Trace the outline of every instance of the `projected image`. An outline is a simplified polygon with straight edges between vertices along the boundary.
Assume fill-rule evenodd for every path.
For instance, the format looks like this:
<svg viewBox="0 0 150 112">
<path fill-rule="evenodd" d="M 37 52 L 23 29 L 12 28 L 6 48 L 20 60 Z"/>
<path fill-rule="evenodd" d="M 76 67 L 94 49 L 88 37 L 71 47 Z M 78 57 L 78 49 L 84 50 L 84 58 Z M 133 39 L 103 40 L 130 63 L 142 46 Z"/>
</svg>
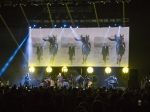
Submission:
<svg viewBox="0 0 150 112">
<path fill-rule="evenodd" d="M 83 60 L 82 64 L 86 64 L 87 58 L 90 53 L 91 49 L 91 45 L 89 35 L 83 36 L 82 34 L 79 38 L 75 37 L 76 42 L 77 41 L 81 41 L 82 45 L 82 56 L 83 54 L 82 60 Z"/>
<path fill-rule="evenodd" d="M 78 45 L 76 44 L 74 38 L 73 39 L 71 35 L 70 37 L 71 34 L 67 36 L 63 36 L 61 39 L 61 56 L 62 62 L 63 64 L 68 66 L 69 65 L 76 65 L 74 64 L 78 62 L 75 61 L 77 61 L 76 56 L 77 58 L 77 51 L 76 53 L 77 49 L 76 51 Z"/>
<path fill-rule="evenodd" d="M 106 33 L 105 31 L 104 37 L 95 37 L 94 40 L 94 44 L 96 57 L 100 57 L 99 58 L 95 59 L 99 61 L 100 65 L 109 66 L 128 66 L 128 62 L 129 48 L 129 30 L 128 28 L 124 29 L 120 27 L 118 29 L 114 28 L 110 28 Z"/>
<path fill-rule="evenodd" d="M 30 29 L 30 37 L 28 41 L 29 45 L 28 46 L 29 50 L 28 61 L 28 66 L 108 66 L 119 67 L 128 66 L 129 44 L 129 28 L 127 27 L 122 28 L 120 27 L 117 27 L 113 28 L 48 28 Z"/>
<path fill-rule="evenodd" d="M 48 41 L 49 43 L 49 50 L 50 60 L 50 64 L 53 64 L 55 57 L 55 56 L 57 53 L 58 49 L 57 36 L 52 35 L 54 36 L 50 37 L 52 36 L 48 36 L 48 39 L 44 38 L 43 39 L 44 41 Z"/>
</svg>

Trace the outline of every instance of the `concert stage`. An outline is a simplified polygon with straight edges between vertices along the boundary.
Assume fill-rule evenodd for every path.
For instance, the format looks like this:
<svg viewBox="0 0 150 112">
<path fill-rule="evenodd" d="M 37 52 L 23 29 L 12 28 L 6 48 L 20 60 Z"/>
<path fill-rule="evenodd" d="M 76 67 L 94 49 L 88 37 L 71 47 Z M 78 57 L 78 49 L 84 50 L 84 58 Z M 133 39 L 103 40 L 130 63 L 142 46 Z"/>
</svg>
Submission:
<svg viewBox="0 0 150 112">
<path fill-rule="evenodd" d="M 55 82 L 57 80 L 56 77 L 60 71 L 67 82 L 67 77 L 71 75 L 70 72 L 75 71 L 73 77 L 75 80 L 78 75 L 82 75 L 82 77 L 89 76 L 94 87 L 101 87 L 106 86 L 105 80 L 111 76 L 115 75 L 118 80 L 118 86 L 123 87 L 127 87 L 128 78 L 129 77 L 122 73 L 122 67 L 128 67 L 129 43 L 129 27 L 123 27 L 91 28 L 71 28 L 73 27 L 67 28 L 33 28 L 29 27 L 29 34 L 24 42 L 25 53 L 23 53 L 24 62 L 19 65 L 25 68 L 21 75 L 13 76 L 4 75 L 4 79 L 11 80 L 8 81 L 18 85 L 21 83 L 23 86 L 25 73 L 26 75 L 28 72 L 31 78 L 31 82 L 38 87 L 39 83 L 49 75 L 53 77 Z M 94 70 L 93 74 L 87 74 L 87 67 L 92 66 Z M 113 71 L 109 74 L 105 74 L 105 67 L 111 67 Z M 49 65 L 52 69 L 52 72 L 50 74 L 46 73 L 46 69 Z M 63 73 L 61 69 L 65 65 L 68 69 L 68 73 Z M 29 67 L 34 67 L 36 72 L 29 72 Z M 107 51 L 104 50 L 107 46 Z"/>
<path fill-rule="evenodd" d="M 69 77 L 72 76 L 72 81 L 73 79 L 74 84 L 70 86 L 77 87 L 78 87 L 75 83 L 76 80 L 79 75 L 81 75 L 84 79 L 86 75 L 88 76 L 90 80 L 89 81 L 89 85 L 90 87 L 91 83 L 94 88 L 98 87 L 102 87 L 107 86 L 108 88 L 112 86 L 110 86 L 106 85 L 106 80 L 115 75 L 117 79 L 118 82 L 117 87 L 128 87 L 128 75 L 123 74 L 122 69 L 122 67 L 112 67 L 112 72 L 109 74 L 108 75 L 105 71 L 105 67 L 94 67 L 94 72 L 91 74 L 90 75 L 87 71 L 87 67 L 68 67 L 68 72 L 66 73 L 64 73 L 60 70 L 62 70 L 62 67 L 52 67 L 52 71 L 51 73 L 47 73 L 46 71 L 46 67 L 36 67 L 35 70 L 35 72 L 31 73 L 29 72 L 30 79 L 30 84 L 37 87 L 41 85 L 39 84 L 42 83 L 49 78 L 52 78 L 52 81 L 57 82 L 57 76 L 59 72 L 61 72 L 63 77 L 63 81 L 65 82 L 69 82 Z M 24 85 L 25 77 L 26 74 L 23 74 L 18 77 L 14 77 L 14 79 L 9 81 L 10 82 L 17 85 L 17 86 Z M 4 81 L 2 84 L 6 85 L 6 83 Z M 112 81 L 111 79 L 110 81 Z M 42 86 L 44 86 L 43 84 Z"/>
<path fill-rule="evenodd" d="M 4 43 L 5 49 L 7 56 L 5 59 L 0 59 L 5 64 L 0 65 L 1 69 L 0 74 L 1 80 L 3 80 L 3 84 L 7 86 L 6 81 L 19 86 L 20 82 L 23 86 L 24 82 L 24 78 L 27 73 L 29 73 L 31 80 L 31 84 L 38 86 L 41 81 L 49 76 L 55 78 L 52 80 L 57 81 L 56 77 L 60 71 L 64 77 L 64 81 L 68 81 L 67 79 L 71 74 L 71 72 L 75 73 L 71 76 L 75 79 L 81 74 L 83 78 L 87 75 L 91 80 L 92 84 L 96 87 L 101 87 L 105 86 L 105 80 L 114 75 L 117 77 L 119 86 L 122 87 L 127 86 L 127 78 L 122 72 L 122 67 L 129 67 L 129 27 L 122 24 L 128 21 L 124 17 L 125 21 L 121 19 L 101 19 L 95 18 L 96 13 L 92 13 L 97 9 L 93 7 L 98 7 L 101 6 L 110 8 L 110 13 L 112 9 L 108 6 L 104 5 L 100 2 L 95 2 L 95 4 L 89 2 L 85 5 L 84 3 L 79 2 L 77 9 L 72 5 L 73 1 L 71 4 L 65 5 L 59 3 L 60 11 L 59 11 L 62 16 L 55 18 L 55 16 L 59 13 L 55 11 L 58 7 L 58 4 L 52 3 L 53 4 L 50 8 L 49 17 L 51 14 L 53 18 L 47 20 L 47 14 L 43 13 L 48 11 L 48 9 L 44 7 L 45 3 L 35 8 L 32 3 L 31 6 L 23 7 L 22 6 L 13 8 L 11 11 L 17 12 L 17 13 L 12 20 L 16 20 L 17 23 L 5 21 L 3 18 L 11 19 L 4 12 L 7 10 L 10 15 L 13 13 L 6 9 L 4 3 L 2 6 L 2 14 L 1 18 L 4 24 L 1 26 L 5 26 L 8 28 L 1 28 L 1 35 L 4 35 L 3 39 Z M 23 13 L 23 19 L 22 28 L 20 28 L 20 22 L 16 18 Z M 78 14 L 82 14 L 83 18 L 76 18 L 73 16 L 78 8 Z M 105 67 L 112 67 L 112 72 L 108 74 L 105 73 Z M 94 71 L 91 75 L 87 71 L 87 67 L 93 67 Z M 68 69 L 68 73 L 63 73 L 61 69 L 65 65 Z M 42 18 L 34 18 L 43 10 L 44 11 L 40 13 L 44 15 L 39 17 L 46 18 L 43 20 L 39 20 Z M 46 69 L 48 66 L 52 68 L 52 72 L 47 74 Z M 89 16 L 87 19 L 82 11 L 86 9 Z M 6 23 L 12 24 L 16 28 L 9 28 Z M 34 67 L 35 71 L 30 73 L 29 69 L 30 67 Z M 14 42 L 6 41 L 10 39 L 10 33 Z M 70 15 L 66 17 L 71 17 L 70 13 L 74 18 L 67 18 L 63 15 Z M 107 23 L 107 25 L 99 26 L 99 22 L 102 25 Z M 118 5 L 122 6 L 122 2 Z M 113 25 L 108 24 L 113 22 Z M 102 12 L 98 13 L 99 16 Z M 30 20 L 28 17 L 31 15 Z M 51 4 L 45 4 L 48 6 Z M 27 11 L 29 13 L 26 15 Z M 9 68 L 10 64 L 12 66 Z M 5 52 L 2 52 L 3 55 Z M 95 24 L 93 27 L 93 23 Z M 9 5 L 13 6 L 12 4 Z M 17 32 L 20 31 L 20 33 Z"/>
</svg>

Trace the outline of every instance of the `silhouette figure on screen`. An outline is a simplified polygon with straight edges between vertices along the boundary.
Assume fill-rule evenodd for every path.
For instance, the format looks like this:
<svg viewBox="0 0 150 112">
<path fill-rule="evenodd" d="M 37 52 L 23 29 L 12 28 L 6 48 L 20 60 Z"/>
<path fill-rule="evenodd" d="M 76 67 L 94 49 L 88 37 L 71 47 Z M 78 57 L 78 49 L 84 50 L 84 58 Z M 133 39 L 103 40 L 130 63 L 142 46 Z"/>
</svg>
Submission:
<svg viewBox="0 0 150 112">
<path fill-rule="evenodd" d="M 104 43 L 102 49 L 103 60 L 106 64 L 106 61 L 109 55 L 109 49 L 107 45 L 105 44 L 107 43 Z"/>
<path fill-rule="evenodd" d="M 37 59 L 39 62 L 39 64 L 41 60 L 41 56 L 43 55 L 43 49 L 40 43 L 39 43 L 37 47 L 36 53 L 37 55 Z"/>
<path fill-rule="evenodd" d="M 114 35 L 114 37 L 112 36 L 113 37 L 109 37 L 107 38 L 111 41 L 115 41 L 116 43 L 116 48 L 117 60 L 117 64 L 119 64 L 119 66 L 123 55 L 125 51 L 125 44 L 124 39 L 124 35 L 120 35 L 122 34 L 118 35 Z"/>
<path fill-rule="evenodd" d="M 70 43 L 69 50 L 68 49 L 69 59 L 71 62 L 72 64 L 74 57 L 75 59 L 74 55 L 75 57 L 75 46 L 74 48 L 73 43 Z"/>
<path fill-rule="evenodd" d="M 90 53 L 91 49 L 91 44 L 89 40 L 90 40 L 88 35 L 87 34 L 84 38 L 81 34 L 80 38 L 78 38 L 74 37 L 76 41 L 81 41 L 82 43 L 82 50 L 83 60 L 82 64 L 86 64 L 87 58 Z"/>
<path fill-rule="evenodd" d="M 48 36 L 48 39 L 44 39 L 42 40 L 47 41 L 51 44 L 49 46 L 50 58 L 50 64 L 53 64 L 55 56 L 57 53 L 58 49 L 57 36 L 55 36 L 53 35 L 52 37 Z"/>
</svg>

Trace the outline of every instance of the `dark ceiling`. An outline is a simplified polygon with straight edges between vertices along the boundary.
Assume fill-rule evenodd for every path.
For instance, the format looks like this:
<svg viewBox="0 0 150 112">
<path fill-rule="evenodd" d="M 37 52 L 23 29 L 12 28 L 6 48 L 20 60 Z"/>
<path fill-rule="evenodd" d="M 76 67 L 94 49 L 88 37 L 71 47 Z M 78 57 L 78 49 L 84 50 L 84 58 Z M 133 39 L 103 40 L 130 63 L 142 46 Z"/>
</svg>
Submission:
<svg viewBox="0 0 150 112">
<path fill-rule="evenodd" d="M 40 26 L 45 26 L 52 27 L 50 16 L 48 10 L 49 9 L 53 23 L 54 24 L 58 24 L 56 25 L 60 26 L 65 23 L 69 25 L 73 25 L 72 24 L 66 5 L 67 4 L 69 10 L 72 18 L 75 25 L 79 25 L 82 27 L 97 27 L 96 14 L 95 16 L 94 3 L 96 8 L 98 20 L 101 27 L 106 26 L 110 26 L 115 24 L 122 25 L 123 21 L 123 2 L 121 1 L 124 1 L 125 9 L 125 14 L 126 26 L 130 26 L 132 21 L 133 12 L 138 9 L 139 11 L 141 7 L 136 7 L 140 4 L 138 2 L 134 2 L 129 0 L 30 0 L 26 0 L 31 2 L 19 2 L 19 0 L 2 0 L 0 9 L 0 13 L 3 20 L 1 19 L 0 23 L 0 27 L 3 27 L 7 25 L 11 27 L 19 27 L 23 25 L 28 25 L 28 21 L 29 22 L 31 26 L 32 24 L 36 24 Z M 9 1 L 18 1 L 16 2 L 8 2 Z M 6 24 L 4 24 L 5 20 Z"/>
</svg>

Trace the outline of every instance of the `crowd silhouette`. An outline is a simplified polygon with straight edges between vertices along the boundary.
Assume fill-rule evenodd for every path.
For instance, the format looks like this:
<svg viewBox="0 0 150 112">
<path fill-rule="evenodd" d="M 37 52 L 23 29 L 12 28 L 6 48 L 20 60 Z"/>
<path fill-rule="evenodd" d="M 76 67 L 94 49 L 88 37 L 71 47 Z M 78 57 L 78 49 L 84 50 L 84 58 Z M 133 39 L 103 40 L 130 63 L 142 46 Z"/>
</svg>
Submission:
<svg viewBox="0 0 150 112">
<path fill-rule="evenodd" d="M 94 88 L 88 88 L 84 90 L 82 89 L 84 88 L 73 88 L 71 87 L 67 89 L 66 87 L 62 87 L 61 89 L 56 87 L 32 87 L 28 88 L 20 85 L 18 88 L 16 85 L 12 85 L 14 86 L 7 86 L 3 87 L 3 85 L 0 89 L 0 111 L 3 112 L 150 112 L 150 92 L 149 90 L 141 89 L 136 89 L 126 88 L 125 90 L 109 88 L 110 89 L 106 89 L 106 87 L 98 88 L 100 87 Z"/>
</svg>

